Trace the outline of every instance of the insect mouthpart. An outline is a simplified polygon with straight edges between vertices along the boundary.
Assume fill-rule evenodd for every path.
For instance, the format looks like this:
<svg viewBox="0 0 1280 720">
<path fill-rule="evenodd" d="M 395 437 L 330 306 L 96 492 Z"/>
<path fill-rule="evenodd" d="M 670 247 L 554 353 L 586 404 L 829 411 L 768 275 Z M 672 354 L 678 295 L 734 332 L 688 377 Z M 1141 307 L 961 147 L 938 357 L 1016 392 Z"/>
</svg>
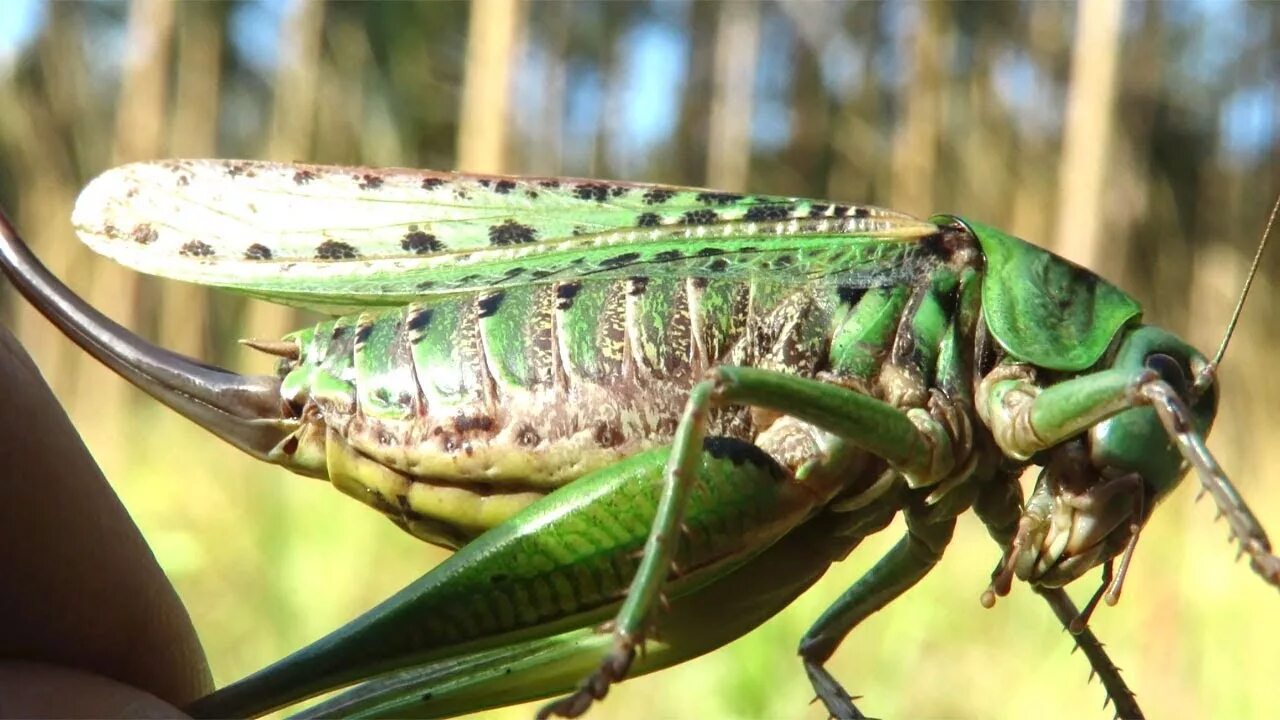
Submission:
<svg viewBox="0 0 1280 720">
<path fill-rule="evenodd" d="M 1026 506 L 1010 549 L 993 574 L 991 586 L 982 596 L 982 603 L 989 608 L 997 596 L 1008 593 L 1014 576 L 1040 588 L 1057 588 L 1066 585 L 1100 564 L 1104 566 L 1101 587 L 1072 624 L 1072 632 L 1079 632 L 1103 595 L 1110 606 L 1116 604 L 1141 529 L 1155 503 L 1148 485 L 1140 474 L 1097 464 L 1089 450 L 1089 437 L 1081 435 L 1046 452 L 1046 461 Z M 1115 573 L 1112 562 L 1121 555 L 1119 571 Z"/>
<path fill-rule="evenodd" d="M 1145 510 L 1149 504 L 1142 478 L 1137 473 L 1114 474 L 1114 469 L 1097 470 L 1090 461 L 1083 438 L 1055 447 L 1039 477 L 1022 519 L 1015 547 L 1021 539 L 1021 551 L 1012 556 L 1013 570 L 1020 579 L 1045 587 L 1060 587 L 1076 579 L 1095 566 L 1112 559 L 1134 541 L 1146 515 Z"/>
</svg>

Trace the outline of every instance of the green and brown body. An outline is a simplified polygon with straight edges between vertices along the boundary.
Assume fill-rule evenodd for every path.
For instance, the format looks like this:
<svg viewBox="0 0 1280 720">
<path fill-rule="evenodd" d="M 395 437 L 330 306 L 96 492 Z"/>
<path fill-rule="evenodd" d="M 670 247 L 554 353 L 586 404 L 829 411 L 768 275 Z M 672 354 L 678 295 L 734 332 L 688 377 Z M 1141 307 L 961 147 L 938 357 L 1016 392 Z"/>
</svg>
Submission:
<svg viewBox="0 0 1280 720">
<path fill-rule="evenodd" d="M 176 161 L 123 167 L 90 184 L 76 207 L 76 227 L 93 247 L 136 267 L 340 315 L 278 342 L 251 342 L 283 358 L 275 377 L 243 377 L 152 349 L 85 306 L 38 265 L 6 225 L 0 260 L 22 290 L 85 348 L 160 399 L 253 455 L 329 481 L 424 540 L 458 550 L 446 562 L 347 627 L 191 707 L 198 716 L 257 714 L 366 677 L 380 678 L 316 709 L 323 714 L 446 714 L 572 691 L 544 712 L 576 716 L 628 672 L 678 663 L 736 638 L 776 612 L 861 541 L 902 514 L 908 528 L 903 540 L 824 614 L 800 643 L 800 655 L 819 696 L 834 716 L 861 716 L 823 664 L 850 629 L 921 579 L 940 558 L 959 514 L 974 508 L 1004 552 L 984 602 L 1006 592 L 1014 575 L 1031 582 L 1066 623 L 1075 611 L 1059 587 L 1099 564 L 1113 600 L 1143 521 L 1193 463 L 1260 574 L 1280 584 L 1280 561 L 1202 444 L 1216 404 L 1211 367 L 1199 353 L 1165 331 L 1141 324 L 1138 303 L 1096 276 L 995 229 L 946 216 L 927 223 L 876 208 L 648 185 L 214 161 Z M 1140 711 L 1088 631 L 1077 638 L 1122 713 Z M 1032 461 L 1046 468 L 1026 505 L 1015 478 Z M 612 639 L 593 628 L 614 615 Z"/>
<path fill-rule="evenodd" d="M 691 389 L 712 368 L 724 365 L 763 368 L 862 389 L 901 408 L 926 408 L 931 387 L 972 409 L 974 331 L 977 323 L 978 252 L 963 232 L 939 230 L 936 236 L 906 247 L 869 238 L 857 241 L 857 253 L 886 258 L 857 270 L 804 283 L 720 272 L 734 255 L 710 255 L 695 276 L 644 274 L 554 282 L 459 294 L 342 317 L 291 336 L 298 359 L 282 362 L 282 392 L 303 423 L 272 459 L 306 473 L 329 478 L 337 487 L 375 506 L 422 538 L 451 547 L 460 546 L 549 491 L 639 452 L 669 444 Z M 818 429 L 737 405 L 714 411 L 709 434 L 753 443 L 792 471 L 813 457 L 821 441 Z M 881 471 L 873 468 L 848 479 L 851 487 L 864 491 Z"/>
</svg>

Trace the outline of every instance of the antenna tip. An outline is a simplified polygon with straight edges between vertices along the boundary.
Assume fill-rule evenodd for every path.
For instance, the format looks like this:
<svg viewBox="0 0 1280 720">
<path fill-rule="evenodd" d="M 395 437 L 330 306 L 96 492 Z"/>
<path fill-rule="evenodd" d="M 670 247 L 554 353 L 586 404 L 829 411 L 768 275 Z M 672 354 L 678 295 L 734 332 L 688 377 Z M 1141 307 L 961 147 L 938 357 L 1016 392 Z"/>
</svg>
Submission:
<svg viewBox="0 0 1280 720">
<path fill-rule="evenodd" d="M 1238 322 L 1244 303 L 1260 265 L 1261 258 L 1280 210 L 1280 196 L 1278 196 L 1276 202 L 1273 206 L 1264 229 L 1263 234 L 1253 258 L 1246 280 L 1226 331 L 1212 362 L 1211 366 L 1216 367 L 1220 365 L 1227 346 Z"/>
</svg>

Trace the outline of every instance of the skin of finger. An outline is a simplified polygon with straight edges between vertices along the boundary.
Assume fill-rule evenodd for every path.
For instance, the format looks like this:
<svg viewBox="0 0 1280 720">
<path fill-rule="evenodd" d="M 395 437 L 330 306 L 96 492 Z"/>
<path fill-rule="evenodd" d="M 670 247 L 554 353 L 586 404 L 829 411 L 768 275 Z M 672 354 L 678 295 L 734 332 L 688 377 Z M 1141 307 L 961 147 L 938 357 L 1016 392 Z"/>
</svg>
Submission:
<svg viewBox="0 0 1280 720">
<path fill-rule="evenodd" d="M 212 685 L 209 668 L 188 614 L 139 531 L 88 452 L 66 414 L 23 349 L 6 329 L 0 326 L 0 506 L 4 517 L 0 530 L 0 659 L 39 662 L 99 675 L 144 690 L 178 707 L 208 692 Z"/>
<path fill-rule="evenodd" d="M 55 665 L 15 661 L 0 663 L 0 718 L 165 718 L 184 717 L 178 708 L 142 690 L 98 675 Z"/>
</svg>

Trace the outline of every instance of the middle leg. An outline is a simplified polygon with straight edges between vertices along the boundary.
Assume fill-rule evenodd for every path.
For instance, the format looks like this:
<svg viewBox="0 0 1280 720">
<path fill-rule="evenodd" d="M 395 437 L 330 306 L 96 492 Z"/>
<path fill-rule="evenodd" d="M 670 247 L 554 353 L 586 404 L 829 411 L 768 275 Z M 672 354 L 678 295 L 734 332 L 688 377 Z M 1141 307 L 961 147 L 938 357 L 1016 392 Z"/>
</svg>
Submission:
<svg viewBox="0 0 1280 720">
<path fill-rule="evenodd" d="M 560 716 L 575 717 L 585 712 L 593 700 L 604 697 L 610 685 L 626 676 L 659 598 L 674 555 L 685 502 L 693 481 L 712 406 L 737 404 L 775 411 L 816 427 L 836 438 L 827 451 L 827 458 L 850 446 L 885 459 L 892 469 L 922 485 L 943 479 L 937 475 L 956 466 L 947 430 L 939 422 L 903 410 L 870 396 L 834 384 L 771 371 L 740 367 L 723 367 L 712 370 L 707 379 L 694 387 L 676 432 L 664 477 L 662 494 L 640 565 L 613 626 L 615 642 L 596 671 L 585 679 L 577 692 L 543 707 L 538 717 Z M 936 529 L 917 528 L 917 542 L 908 542 L 902 551 L 906 564 L 914 567 L 922 557 L 934 557 L 904 586 L 888 592 L 881 606 L 910 586 L 932 566 L 951 532 L 951 523 L 940 523 Z M 808 485 L 816 503 L 825 503 L 847 479 L 839 472 L 827 472 L 826 457 L 815 457 L 796 471 L 796 481 Z M 911 577 L 914 570 L 893 570 L 893 577 Z"/>
</svg>

